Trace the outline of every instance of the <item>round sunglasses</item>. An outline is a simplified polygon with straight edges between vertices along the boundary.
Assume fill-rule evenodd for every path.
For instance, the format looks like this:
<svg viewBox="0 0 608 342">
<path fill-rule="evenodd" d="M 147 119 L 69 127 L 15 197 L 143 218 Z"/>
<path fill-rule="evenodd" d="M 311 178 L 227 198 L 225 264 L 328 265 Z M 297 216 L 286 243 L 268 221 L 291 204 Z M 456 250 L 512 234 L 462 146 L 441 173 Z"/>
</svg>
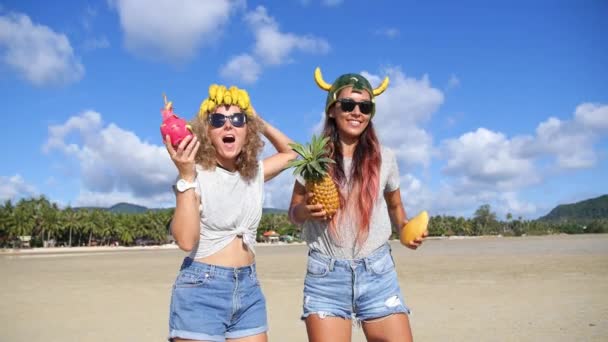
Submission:
<svg viewBox="0 0 608 342">
<path fill-rule="evenodd" d="M 216 128 L 222 128 L 228 119 L 234 127 L 243 127 L 247 121 L 246 113 L 235 113 L 231 115 L 226 115 L 218 113 L 213 113 L 208 115 L 208 121 L 210 125 Z"/>
<path fill-rule="evenodd" d="M 340 105 L 342 110 L 346 112 L 351 112 L 354 110 L 355 106 L 359 106 L 359 109 L 361 113 L 367 115 L 371 113 L 373 111 L 374 107 L 374 103 L 370 101 L 365 101 L 357 102 L 349 98 L 343 98 L 336 101 L 340 103 Z"/>
</svg>

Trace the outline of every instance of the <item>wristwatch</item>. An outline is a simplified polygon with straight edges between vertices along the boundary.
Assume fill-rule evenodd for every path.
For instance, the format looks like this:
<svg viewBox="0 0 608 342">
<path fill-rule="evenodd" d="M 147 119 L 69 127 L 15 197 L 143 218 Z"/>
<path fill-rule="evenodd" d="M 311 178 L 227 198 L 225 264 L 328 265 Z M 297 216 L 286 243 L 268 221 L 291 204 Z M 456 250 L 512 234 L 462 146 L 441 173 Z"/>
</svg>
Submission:
<svg viewBox="0 0 608 342">
<path fill-rule="evenodd" d="M 175 187 L 178 192 L 182 193 L 188 190 L 196 187 L 196 182 L 189 182 L 184 179 L 179 179 L 176 184 Z"/>
</svg>

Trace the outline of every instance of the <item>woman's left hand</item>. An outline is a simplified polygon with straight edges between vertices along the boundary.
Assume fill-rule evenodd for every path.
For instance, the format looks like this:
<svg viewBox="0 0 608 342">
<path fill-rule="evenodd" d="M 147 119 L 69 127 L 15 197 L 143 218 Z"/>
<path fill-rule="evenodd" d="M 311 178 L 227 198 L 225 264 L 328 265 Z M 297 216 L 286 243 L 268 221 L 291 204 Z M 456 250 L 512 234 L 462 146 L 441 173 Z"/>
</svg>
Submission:
<svg viewBox="0 0 608 342">
<path fill-rule="evenodd" d="M 422 245 L 423 242 L 428 235 L 428 230 L 426 230 L 422 235 L 421 237 L 416 239 L 411 242 L 406 243 L 405 246 L 411 249 L 415 250 Z"/>
</svg>

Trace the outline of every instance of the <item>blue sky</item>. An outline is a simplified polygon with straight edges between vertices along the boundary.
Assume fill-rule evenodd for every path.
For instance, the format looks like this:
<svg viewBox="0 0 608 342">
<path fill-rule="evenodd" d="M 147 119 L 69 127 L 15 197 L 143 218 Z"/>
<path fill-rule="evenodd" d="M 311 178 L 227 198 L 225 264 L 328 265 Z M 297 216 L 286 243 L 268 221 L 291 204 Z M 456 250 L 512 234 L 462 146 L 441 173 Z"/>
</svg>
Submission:
<svg viewBox="0 0 608 342">
<path fill-rule="evenodd" d="M 426 209 L 432 213 L 469 216 L 482 204 L 489 203 L 502 219 L 507 212 L 531 219 L 542 215 L 559 203 L 568 203 L 608 193 L 608 30 L 606 1 L 515 1 L 490 3 L 486 1 L 379 1 L 347 0 L 227 1 L 112 0 L 79 2 L 55 1 L 52 6 L 35 1 L 5 1 L 0 3 L 0 91 L 5 147 L 0 154 L 0 201 L 44 194 L 63 206 L 97 205 L 106 206 L 123 201 L 154 207 L 174 205 L 170 185 L 177 174 L 163 147 L 159 132 L 162 92 L 166 92 L 180 115 L 191 119 L 213 82 L 247 88 L 258 113 L 298 142 L 308 141 L 321 124 L 325 95 L 313 82 L 314 67 L 320 66 L 328 83 L 346 71 L 364 73 L 376 87 L 387 74 L 392 79 L 388 90 L 377 99 L 378 109 L 374 121 L 383 144 L 395 150 L 400 166 L 402 194 L 408 213 Z M 266 184 L 266 206 L 286 209 L 294 182 L 290 171 Z M 267 146 L 265 156 L 273 151 Z"/>
</svg>

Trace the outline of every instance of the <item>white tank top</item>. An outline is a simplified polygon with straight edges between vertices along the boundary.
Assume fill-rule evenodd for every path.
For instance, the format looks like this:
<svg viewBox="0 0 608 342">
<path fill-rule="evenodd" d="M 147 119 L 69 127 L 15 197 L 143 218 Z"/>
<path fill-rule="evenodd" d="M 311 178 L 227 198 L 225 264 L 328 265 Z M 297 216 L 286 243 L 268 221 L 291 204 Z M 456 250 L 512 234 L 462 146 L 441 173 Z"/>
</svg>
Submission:
<svg viewBox="0 0 608 342">
<path fill-rule="evenodd" d="M 248 182 L 242 178 L 239 172 L 233 172 L 217 167 L 213 170 L 204 170 L 197 164 L 197 193 L 201 196 L 200 211 L 200 238 L 198 244 L 190 253 L 190 257 L 194 259 L 207 257 L 219 251 L 225 247 L 238 236 L 242 236 L 244 242 L 253 253 L 255 253 L 254 246 L 256 242 L 256 231 L 261 219 L 264 196 L 263 190 L 264 178 L 263 161 L 258 161 L 259 166 L 256 176 Z"/>
</svg>

